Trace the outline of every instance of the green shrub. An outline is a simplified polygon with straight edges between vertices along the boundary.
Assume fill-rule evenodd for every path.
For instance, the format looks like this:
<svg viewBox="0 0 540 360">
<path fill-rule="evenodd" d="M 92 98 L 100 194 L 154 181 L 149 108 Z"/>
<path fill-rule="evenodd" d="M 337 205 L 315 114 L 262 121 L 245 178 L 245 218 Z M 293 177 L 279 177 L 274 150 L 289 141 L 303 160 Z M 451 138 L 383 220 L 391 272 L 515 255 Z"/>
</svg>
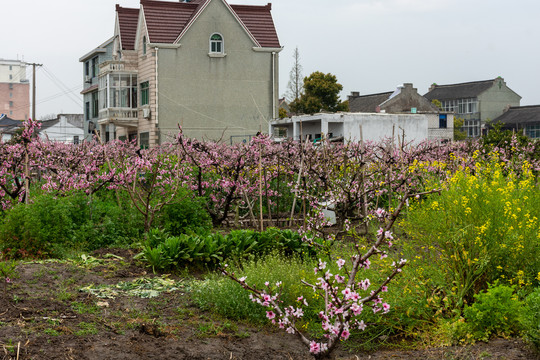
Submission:
<svg viewBox="0 0 540 360">
<path fill-rule="evenodd" d="M 112 191 L 102 191 L 99 195 L 91 198 L 85 197 L 85 218 L 79 222 L 79 226 L 74 235 L 74 242 L 81 248 L 87 251 L 90 251 L 104 247 L 129 245 L 141 237 L 144 229 L 144 223 L 141 214 L 126 201 L 122 201 L 119 207 L 117 200 Z"/>
<path fill-rule="evenodd" d="M 464 317 L 470 334 L 474 340 L 488 341 L 491 336 L 499 336 L 506 337 L 518 335 L 521 329 L 520 319 L 523 309 L 523 304 L 514 293 L 515 287 L 511 287 L 495 283 L 489 286 L 487 291 L 475 295 L 475 302 L 471 305 L 464 308 Z"/>
<path fill-rule="evenodd" d="M 158 216 L 156 225 L 162 228 L 170 234 L 176 236 L 183 234 L 203 234 L 209 232 L 212 228 L 212 221 L 210 216 L 205 209 L 203 200 L 199 198 L 194 200 L 186 195 L 187 189 L 178 196 L 179 201 L 166 205 Z"/>
<path fill-rule="evenodd" d="M 540 350 L 540 287 L 538 287 L 530 294 L 529 294 L 525 300 L 525 309 L 524 309 L 521 321 L 524 329 L 524 338 L 539 350 Z"/>
<path fill-rule="evenodd" d="M 100 196 L 94 196 L 90 198 L 81 192 L 57 197 L 51 194 L 41 194 L 33 197 L 33 201 L 28 204 L 18 204 L 6 212 L 0 226 L 0 250 L 8 257 L 14 258 L 35 257 L 61 257 L 72 251 L 89 251 L 113 245 L 127 244 L 140 237 L 143 227 L 142 218 L 137 212 L 127 206 L 123 208 L 119 206 L 112 195 L 105 192 Z"/>
<path fill-rule="evenodd" d="M 81 215 L 77 209 L 79 205 L 76 199 L 67 197 L 61 198 L 56 198 L 50 195 L 40 195 L 34 199 L 34 203 L 26 204 L 18 204 L 6 212 L 0 227 L 0 250 L 8 257 L 14 258 L 33 257 L 45 257 L 49 256 L 58 257 L 62 255 L 66 249 L 72 246 L 71 241 L 75 226 L 75 222 L 79 220 Z"/>
</svg>

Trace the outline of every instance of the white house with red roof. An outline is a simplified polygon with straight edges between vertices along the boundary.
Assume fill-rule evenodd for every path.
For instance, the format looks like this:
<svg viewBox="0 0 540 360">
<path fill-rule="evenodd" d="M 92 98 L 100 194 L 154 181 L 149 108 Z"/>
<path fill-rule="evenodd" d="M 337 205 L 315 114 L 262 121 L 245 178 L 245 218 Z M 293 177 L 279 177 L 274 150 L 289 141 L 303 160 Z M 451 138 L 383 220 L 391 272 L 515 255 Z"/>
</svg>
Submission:
<svg viewBox="0 0 540 360">
<path fill-rule="evenodd" d="M 138 139 L 141 148 L 172 140 L 180 125 L 188 137 L 239 141 L 268 128 L 268 123 L 278 117 L 278 54 L 282 50 L 271 15 L 271 4 L 261 6 L 228 4 L 225 0 L 196 0 L 180 2 L 141 0 L 140 7 L 135 9 L 116 6 L 116 20 L 111 60 L 100 62 L 98 76 L 99 118 L 97 128 L 101 134 L 108 134 L 109 139 Z"/>
</svg>

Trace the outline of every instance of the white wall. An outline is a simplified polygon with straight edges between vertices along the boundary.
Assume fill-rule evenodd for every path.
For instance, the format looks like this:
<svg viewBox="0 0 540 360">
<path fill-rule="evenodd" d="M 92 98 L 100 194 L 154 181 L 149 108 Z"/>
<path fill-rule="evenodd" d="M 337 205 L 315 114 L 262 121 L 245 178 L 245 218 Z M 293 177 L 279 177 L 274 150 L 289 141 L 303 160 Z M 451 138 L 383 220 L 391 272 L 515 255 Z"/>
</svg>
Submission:
<svg viewBox="0 0 540 360">
<path fill-rule="evenodd" d="M 295 116 L 291 118 L 273 122 L 272 124 L 294 123 L 295 133 L 289 135 L 295 139 L 299 139 L 299 124 L 302 120 L 303 133 L 320 133 L 322 128 L 333 133 L 334 137 L 343 135 L 346 141 L 359 141 L 361 137 L 360 134 L 360 128 L 362 128 L 362 137 L 364 141 L 380 141 L 387 138 L 391 138 L 394 133 L 395 142 L 403 138 L 403 132 L 405 135 L 405 142 L 410 143 L 417 144 L 428 139 L 428 115 L 422 114 L 393 114 L 371 113 L 339 113 L 335 114 L 322 114 Z"/>
<path fill-rule="evenodd" d="M 361 139 L 360 132 L 360 125 L 362 128 L 362 136 L 364 141 L 373 141 L 377 142 L 394 136 L 396 144 L 399 136 L 400 141 L 405 134 L 405 143 L 411 142 L 415 144 L 419 143 L 428 139 L 428 119 L 426 115 L 420 114 L 371 114 L 352 114 L 352 116 L 345 116 L 344 121 L 344 135 L 348 141 L 358 141 Z"/>
<path fill-rule="evenodd" d="M 74 137 L 78 136 L 79 142 L 83 141 L 84 137 L 84 129 L 81 127 L 75 126 L 68 121 L 68 117 L 73 115 L 59 115 L 59 120 L 56 124 L 41 131 L 39 131 L 39 136 L 43 139 L 47 139 L 54 142 L 74 143 Z M 75 115 L 78 116 L 83 116 L 81 115 Z"/>
</svg>

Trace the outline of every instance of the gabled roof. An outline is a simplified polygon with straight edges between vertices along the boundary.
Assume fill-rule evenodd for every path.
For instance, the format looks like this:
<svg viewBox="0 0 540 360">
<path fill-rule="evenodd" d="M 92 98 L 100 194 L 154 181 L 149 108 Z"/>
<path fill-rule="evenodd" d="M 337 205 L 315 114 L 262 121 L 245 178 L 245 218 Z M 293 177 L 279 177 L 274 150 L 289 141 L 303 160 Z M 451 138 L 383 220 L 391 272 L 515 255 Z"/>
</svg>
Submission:
<svg viewBox="0 0 540 360">
<path fill-rule="evenodd" d="M 446 85 L 433 85 L 429 92 L 424 95 L 428 100 L 446 100 L 470 98 L 474 98 L 482 93 L 492 87 L 497 79 L 488 80 Z"/>
<path fill-rule="evenodd" d="M 187 3 L 181 2 L 174 2 L 151 0 L 141 0 L 141 6 L 146 24 L 149 38 L 149 42 L 154 43 L 173 44 L 198 16 L 211 0 L 193 0 Z M 279 48 L 280 44 L 271 14 L 271 3 L 264 6 L 238 5 L 228 5 L 224 0 L 220 0 L 225 2 L 232 10 L 241 24 L 261 47 L 275 48 Z M 122 33 L 122 44 L 124 49 L 124 36 Z M 135 42 L 135 32 L 131 41 Z"/>
<path fill-rule="evenodd" d="M 41 126 L 38 132 L 43 132 L 54 126 L 60 122 L 61 121 L 57 118 L 55 119 L 53 119 L 40 121 Z"/>
<path fill-rule="evenodd" d="M 4 114 L 0 114 L 0 126 L 1 128 L 5 128 L 15 126 L 22 126 L 22 121 L 12 119 L 8 117 L 8 116 Z"/>
<path fill-rule="evenodd" d="M 199 7 L 204 5 L 206 1 L 185 3 L 179 2 L 171 2 L 148 0 L 141 0 L 141 5 L 143 10 L 150 42 L 155 43 L 174 43 L 180 34 L 196 13 Z"/>
<path fill-rule="evenodd" d="M 389 99 L 393 92 L 386 92 L 384 93 L 372 94 L 360 96 L 349 96 L 349 108 L 351 112 L 367 112 L 372 113 L 377 112 L 377 107 L 381 104 Z"/>
<path fill-rule="evenodd" d="M 514 125 L 528 123 L 540 123 L 540 105 L 535 105 L 531 106 L 511 107 L 500 116 L 494 119 L 493 123 L 495 124 L 499 122 L 509 125 Z"/>
<path fill-rule="evenodd" d="M 14 120 L 8 117 L 4 114 L 0 114 L 0 134 L 13 134 L 17 129 L 22 127 L 23 126 L 23 122 L 22 121 Z"/>
<path fill-rule="evenodd" d="M 251 33 L 257 40 L 262 47 L 279 48 L 280 44 L 271 13 L 271 5 L 270 3 L 265 6 L 235 5 L 231 5 L 232 8 Z"/>
<path fill-rule="evenodd" d="M 134 50 L 135 46 L 135 41 L 138 23 L 139 13 L 139 9 L 131 8 L 124 8 L 116 4 L 116 10 L 117 14 L 120 33 L 120 41 L 122 45 L 122 50 Z"/>
</svg>

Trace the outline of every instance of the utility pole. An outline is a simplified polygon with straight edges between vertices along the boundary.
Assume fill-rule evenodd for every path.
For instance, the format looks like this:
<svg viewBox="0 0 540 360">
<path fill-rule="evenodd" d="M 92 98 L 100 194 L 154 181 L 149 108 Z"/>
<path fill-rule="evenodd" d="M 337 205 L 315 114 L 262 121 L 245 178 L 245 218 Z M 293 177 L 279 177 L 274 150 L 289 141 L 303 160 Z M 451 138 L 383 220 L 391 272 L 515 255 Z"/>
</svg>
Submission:
<svg viewBox="0 0 540 360">
<path fill-rule="evenodd" d="M 36 66 L 41 66 L 44 64 L 28 63 L 26 64 L 28 65 L 32 65 L 33 71 L 33 76 L 32 95 L 32 118 L 35 122 L 36 118 Z"/>
<path fill-rule="evenodd" d="M 36 66 L 42 66 L 42 64 L 30 63 L 32 64 L 26 63 L 28 65 L 32 65 L 33 69 L 33 76 L 32 99 L 32 120 L 36 122 Z M 25 155 L 25 203 L 28 204 L 29 202 L 29 180 L 30 176 L 29 169 L 29 159 L 27 146 L 26 144 Z"/>
</svg>

